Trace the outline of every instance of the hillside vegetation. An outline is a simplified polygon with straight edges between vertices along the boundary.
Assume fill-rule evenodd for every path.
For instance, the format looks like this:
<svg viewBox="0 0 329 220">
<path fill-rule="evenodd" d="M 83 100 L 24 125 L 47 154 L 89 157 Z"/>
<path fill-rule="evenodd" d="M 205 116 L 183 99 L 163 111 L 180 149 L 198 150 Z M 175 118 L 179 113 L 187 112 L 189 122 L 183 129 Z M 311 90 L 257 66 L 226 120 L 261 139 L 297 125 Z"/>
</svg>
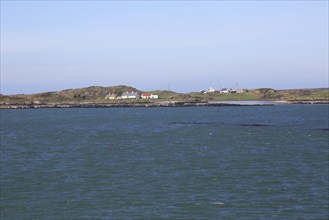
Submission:
<svg viewBox="0 0 329 220">
<path fill-rule="evenodd" d="M 159 100 L 168 101 L 204 102 L 211 101 L 227 101 L 250 100 L 266 100 L 299 101 L 312 100 L 329 101 L 329 88 L 315 89 L 282 90 L 276 90 L 269 88 L 259 88 L 261 89 L 247 90 L 243 93 L 239 94 L 232 93 L 228 94 L 223 94 L 218 92 L 206 93 L 195 92 L 189 93 L 178 93 L 171 91 L 164 90 L 146 91 L 149 93 L 157 94 L 159 96 Z M 70 103 L 93 102 L 127 102 L 128 100 L 110 100 L 105 98 L 106 94 L 113 93 L 119 95 L 127 91 L 132 91 L 141 93 L 145 92 L 129 86 L 122 85 L 118 86 L 104 87 L 97 86 L 93 86 L 85 88 L 71 89 L 55 92 L 49 92 L 27 95 L 0 95 L 1 103 L 8 103 L 10 104 L 15 103 L 28 104 L 33 103 L 37 104 L 46 103 Z M 152 102 L 152 100 L 130 100 L 128 102 Z"/>
</svg>

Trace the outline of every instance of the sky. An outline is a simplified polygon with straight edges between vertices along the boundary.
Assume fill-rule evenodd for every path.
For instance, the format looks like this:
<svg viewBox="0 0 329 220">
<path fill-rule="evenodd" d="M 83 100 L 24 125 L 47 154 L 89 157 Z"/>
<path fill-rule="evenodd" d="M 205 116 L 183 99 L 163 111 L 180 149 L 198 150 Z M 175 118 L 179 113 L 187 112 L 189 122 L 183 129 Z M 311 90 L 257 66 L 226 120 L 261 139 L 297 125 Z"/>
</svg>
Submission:
<svg viewBox="0 0 329 220">
<path fill-rule="evenodd" d="M 191 92 L 212 87 L 217 90 L 223 87 L 254 89 L 268 87 L 276 89 L 313 88 L 328 87 L 328 1 L 17 1 L 1 0 L 1 94 L 9 94 L 34 93 L 92 86 L 128 85 L 146 91 L 159 89 L 180 92 Z"/>
</svg>

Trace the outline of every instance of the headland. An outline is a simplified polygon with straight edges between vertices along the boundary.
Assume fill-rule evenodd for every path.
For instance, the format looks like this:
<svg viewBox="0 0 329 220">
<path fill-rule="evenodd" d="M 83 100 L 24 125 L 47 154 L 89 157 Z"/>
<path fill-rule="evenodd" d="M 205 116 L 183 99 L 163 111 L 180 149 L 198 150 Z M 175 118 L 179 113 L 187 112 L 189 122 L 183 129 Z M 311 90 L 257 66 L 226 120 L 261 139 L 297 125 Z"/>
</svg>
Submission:
<svg viewBox="0 0 329 220">
<path fill-rule="evenodd" d="M 281 90 L 277 90 L 270 88 L 263 88 L 247 90 L 233 91 L 228 90 L 210 91 L 203 91 L 187 93 L 179 93 L 166 90 L 144 91 L 139 90 L 133 87 L 120 85 L 122 86 L 113 86 L 107 87 L 93 86 L 85 88 L 75 89 L 69 89 L 60 91 L 49 92 L 34 94 L 0 95 L 0 109 L 15 109 L 38 108 L 115 108 L 138 107 L 211 107 L 234 106 L 258 106 L 282 104 L 329 104 L 329 88 L 301 89 Z"/>
</svg>

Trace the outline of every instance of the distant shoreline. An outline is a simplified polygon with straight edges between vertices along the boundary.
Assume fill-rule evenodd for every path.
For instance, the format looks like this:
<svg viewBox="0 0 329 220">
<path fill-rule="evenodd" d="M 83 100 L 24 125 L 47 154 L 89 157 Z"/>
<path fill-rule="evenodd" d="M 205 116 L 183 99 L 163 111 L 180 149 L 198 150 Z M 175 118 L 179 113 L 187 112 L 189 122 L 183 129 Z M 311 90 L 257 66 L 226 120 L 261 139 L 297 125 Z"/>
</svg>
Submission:
<svg viewBox="0 0 329 220">
<path fill-rule="evenodd" d="M 195 102 L 173 101 L 159 101 L 161 102 L 139 103 L 131 103 L 127 102 L 123 103 L 98 103 L 94 102 L 76 103 L 60 103 L 38 104 L 0 104 L 0 109 L 33 109 L 56 108 L 143 108 L 166 107 L 222 107 L 245 106 L 270 106 L 288 104 L 329 104 L 329 101 L 230 101 L 208 102 Z"/>
</svg>

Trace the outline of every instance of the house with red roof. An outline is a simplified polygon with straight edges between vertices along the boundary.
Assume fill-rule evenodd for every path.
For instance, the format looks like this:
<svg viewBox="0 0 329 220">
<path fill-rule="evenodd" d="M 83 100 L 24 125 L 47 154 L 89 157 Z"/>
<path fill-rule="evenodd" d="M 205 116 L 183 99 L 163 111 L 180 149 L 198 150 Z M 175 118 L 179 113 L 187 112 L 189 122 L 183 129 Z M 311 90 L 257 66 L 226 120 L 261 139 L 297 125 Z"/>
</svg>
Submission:
<svg viewBox="0 0 329 220">
<path fill-rule="evenodd" d="M 151 93 L 143 93 L 141 96 L 142 99 L 158 99 L 158 95 L 155 95 Z"/>
</svg>

